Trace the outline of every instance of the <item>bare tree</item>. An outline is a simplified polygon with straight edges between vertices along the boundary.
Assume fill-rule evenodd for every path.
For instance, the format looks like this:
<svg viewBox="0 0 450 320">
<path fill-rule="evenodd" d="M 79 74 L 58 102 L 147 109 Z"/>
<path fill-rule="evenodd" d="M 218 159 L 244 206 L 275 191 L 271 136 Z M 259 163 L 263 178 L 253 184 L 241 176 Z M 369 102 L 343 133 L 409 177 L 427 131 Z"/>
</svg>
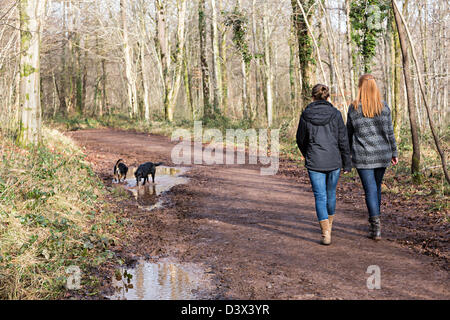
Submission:
<svg viewBox="0 0 450 320">
<path fill-rule="evenodd" d="M 202 77 L 203 106 L 204 114 L 209 117 L 212 115 L 210 100 L 210 84 L 209 69 L 207 61 L 206 25 L 205 0 L 198 0 L 198 23 L 200 48 L 200 62 Z"/>
<path fill-rule="evenodd" d="M 213 57 L 214 77 L 214 108 L 217 110 L 221 109 L 222 103 L 222 82 L 221 65 L 219 49 L 219 42 L 218 21 L 217 8 L 216 4 L 216 0 L 211 0 L 212 19 L 211 23 L 212 35 Z"/>
<path fill-rule="evenodd" d="M 264 6 L 263 22 L 264 46 L 264 65 L 266 89 L 266 105 L 267 123 L 268 127 L 271 127 L 273 123 L 273 78 L 271 58 L 271 52 L 269 36 L 270 30 L 269 31 L 268 16 L 267 18 L 268 12 L 267 1 L 265 1 Z"/>
<path fill-rule="evenodd" d="M 184 53 L 185 47 L 185 20 L 187 4 L 187 0 L 177 0 L 178 8 L 178 19 L 177 36 L 176 51 L 174 59 L 175 63 L 174 78 L 173 84 L 171 85 L 168 93 L 167 110 L 167 120 L 173 121 L 173 112 L 180 87 L 183 68 Z"/>
<path fill-rule="evenodd" d="M 136 116 L 138 111 L 137 103 L 137 99 L 136 80 L 132 70 L 132 55 L 131 48 L 129 42 L 128 32 L 127 13 L 127 8 L 126 4 L 124 0 L 120 0 L 121 19 L 123 39 L 123 44 L 125 67 L 125 79 L 127 86 L 128 101 L 129 115 L 131 117 Z"/>
<path fill-rule="evenodd" d="M 24 144 L 35 144 L 39 142 L 41 138 L 41 114 L 40 83 L 40 45 L 43 22 L 43 17 L 45 6 L 45 0 L 19 0 L 21 51 L 20 66 L 20 105 L 22 112 L 21 124 L 18 139 L 19 143 Z"/>
<path fill-rule="evenodd" d="M 448 183 L 450 183 L 450 178 L 447 170 L 446 161 L 446 157 L 444 152 L 440 144 L 435 127 L 434 123 L 428 103 L 428 98 L 426 94 L 426 90 L 420 72 L 419 65 L 410 33 L 408 27 L 404 18 L 399 9 L 395 0 L 392 0 L 397 26 L 399 30 L 400 41 L 402 46 L 402 51 L 404 46 L 406 46 L 405 36 L 405 32 L 409 40 L 413 57 L 415 64 L 421 91 L 422 95 L 426 108 L 430 127 L 435 143 L 437 149 L 440 156 L 445 177 Z M 406 73 L 405 76 L 406 79 Z"/>
<path fill-rule="evenodd" d="M 408 108 L 413 147 L 413 151 L 411 165 L 411 172 L 416 182 L 420 182 L 420 142 L 418 132 L 416 107 L 415 109 L 412 83 L 411 78 L 410 64 L 407 44 L 406 39 L 406 33 L 403 25 L 401 21 L 400 13 L 395 5 L 395 0 L 392 0 L 392 4 L 394 8 L 394 14 L 396 22 L 399 38 L 403 59 L 403 67 L 404 77 L 407 95 Z"/>
</svg>

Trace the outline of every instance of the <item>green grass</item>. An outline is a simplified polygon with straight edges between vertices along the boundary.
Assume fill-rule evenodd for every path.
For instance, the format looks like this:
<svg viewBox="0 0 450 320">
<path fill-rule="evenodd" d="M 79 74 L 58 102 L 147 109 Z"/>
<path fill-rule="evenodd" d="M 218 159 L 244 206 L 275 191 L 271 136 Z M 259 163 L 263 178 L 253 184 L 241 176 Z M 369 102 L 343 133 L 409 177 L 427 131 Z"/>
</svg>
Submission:
<svg viewBox="0 0 450 320">
<path fill-rule="evenodd" d="M 108 206 L 103 199 L 106 190 L 89 165 L 84 159 L 84 155 L 71 140 L 57 131 L 43 128 L 43 145 L 37 148 L 25 149 L 17 147 L 10 138 L 0 135 L 0 299 L 55 299 L 63 296 L 67 280 L 66 267 L 74 265 L 82 270 L 82 288 L 94 288 L 98 283 L 95 276 L 89 276 L 89 270 L 114 257 L 113 252 L 109 250 L 123 227 L 116 216 L 108 210 Z"/>
</svg>

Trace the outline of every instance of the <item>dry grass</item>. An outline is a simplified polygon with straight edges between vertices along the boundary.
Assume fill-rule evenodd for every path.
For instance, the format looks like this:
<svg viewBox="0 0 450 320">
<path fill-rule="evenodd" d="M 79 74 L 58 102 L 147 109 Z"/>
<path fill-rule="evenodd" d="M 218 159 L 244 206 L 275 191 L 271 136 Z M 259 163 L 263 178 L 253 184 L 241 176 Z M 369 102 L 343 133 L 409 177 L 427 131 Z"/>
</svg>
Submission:
<svg viewBox="0 0 450 320">
<path fill-rule="evenodd" d="M 33 149 L 19 149 L 10 139 L 0 136 L 0 299 L 49 299 L 61 297 L 67 276 L 65 272 L 67 266 L 76 265 L 84 271 L 113 257 L 108 247 L 114 240 L 114 233 L 120 225 L 114 215 L 108 214 L 106 205 L 103 201 L 104 188 L 93 172 L 82 153 L 71 140 L 55 130 L 44 129 L 43 138 L 43 146 Z M 92 285 L 93 278 L 85 275 L 82 279 L 82 285 Z"/>
</svg>

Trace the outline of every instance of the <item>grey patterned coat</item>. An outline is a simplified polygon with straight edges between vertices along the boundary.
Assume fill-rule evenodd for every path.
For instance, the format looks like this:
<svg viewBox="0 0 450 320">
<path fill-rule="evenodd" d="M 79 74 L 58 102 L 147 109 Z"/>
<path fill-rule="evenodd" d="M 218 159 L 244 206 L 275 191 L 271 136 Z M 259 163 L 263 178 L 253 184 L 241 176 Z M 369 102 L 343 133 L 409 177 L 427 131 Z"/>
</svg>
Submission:
<svg viewBox="0 0 450 320">
<path fill-rule="evenodd" d="M 390 165 L 392 157 L 398 157 L 398 153 L 393 128 L 390 109 L 387 104 L 383 102 L 384 106 L 381 114 L 372 118 L 368 118 L 364 117 L 361 111 L 361 107 L 356 110 L 351 104 L 348 111 L 347 126 L 348 136 L 351 150 L 352 162 L 353 166 L 358 169 L 371 169 L 385 167 Z"/>
</svg>

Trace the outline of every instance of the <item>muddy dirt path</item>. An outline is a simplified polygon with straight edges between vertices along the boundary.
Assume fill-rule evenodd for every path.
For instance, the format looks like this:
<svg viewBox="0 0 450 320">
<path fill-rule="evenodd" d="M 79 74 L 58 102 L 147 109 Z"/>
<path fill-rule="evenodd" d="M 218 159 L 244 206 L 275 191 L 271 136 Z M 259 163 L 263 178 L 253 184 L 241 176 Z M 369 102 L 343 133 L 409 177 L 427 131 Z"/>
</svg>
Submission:
<svg viewBox="0 0 450 320">
<path fill-rule="evenodd" d="M 225 166 L 194 165 L 186 175 L 190 179 L 188 184 L 176 186 L 169 192 L 170 206 L 149 212 L 141 211 L 131 199 L 123 202 L 121 206 L 132 223 L 126 242 L 115 250 L 125 255 L 156 260 L 164 256 L 174 256 L 180 261 L 200 264 L 212 278 L 213 288 L 204 293 L 204 298 L 247 299 L 450 299 L 449 273 L 430 257 L 416 253 L 394 241 L 390 241 L 390 232 L 383 233 L 384 239 L 378 243 L 366 238 L 367 228 L 367 218 L 365 210 L 358 209 L 352 204 L 338 201 L 331 247 L 319 245 L 320 229 L 315 216 L 313 195 L 305 177 L 295 178 L 279 174 L 275 176 L 260 176 L 258 166 L 243 165 Z M 146 161 L 161 161 L 171 166 L 170 153 L 174 144 L 168 138 L 140 133 L 110 130 L 87 130 L 67 133 L 81 145 L 106 185 L 111 185 L 111 171 L 116 159 L 123 158 L 130 166 Z M 368 290 L 366 284 L 368 276 L 367 268 L 372 265 L 378 265 L 381 271 L 381 290 Z"/>
</svg>

